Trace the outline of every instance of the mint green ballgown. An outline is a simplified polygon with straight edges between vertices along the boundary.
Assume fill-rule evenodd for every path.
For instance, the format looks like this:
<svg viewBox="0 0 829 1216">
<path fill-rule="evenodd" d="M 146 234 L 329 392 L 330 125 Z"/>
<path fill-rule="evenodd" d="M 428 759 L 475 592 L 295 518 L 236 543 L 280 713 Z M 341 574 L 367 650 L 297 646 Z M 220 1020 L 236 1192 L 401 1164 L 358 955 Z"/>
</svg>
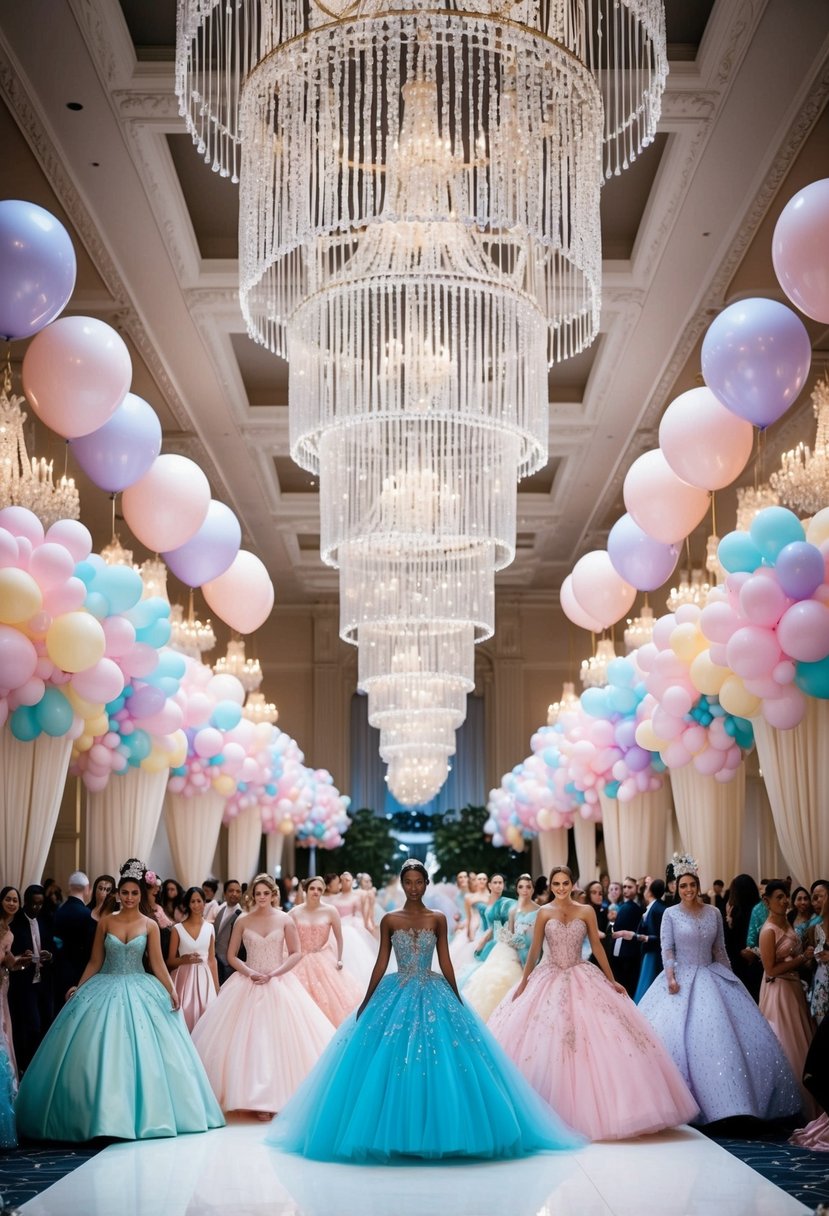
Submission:
<svg viewBox="0 0 829 1216">
<path fill-rule="evenodd" d="M 42 1042 L 20 1084 L 16 1110 L 19 1135 L 35 1139 L 83 1141 L 102 1136 L 131 1140 L 173 1136 L 223 1126 L 224 1120 L 180 1012 L 171 1012 L 169 995 L 161 983 L 142 969 L 147 934 L 142 934 L 123 944 L 113 933 L 105 936 L 105 961 L 100 971 L 85 983 L 61 1011 Z"/>
</svg>

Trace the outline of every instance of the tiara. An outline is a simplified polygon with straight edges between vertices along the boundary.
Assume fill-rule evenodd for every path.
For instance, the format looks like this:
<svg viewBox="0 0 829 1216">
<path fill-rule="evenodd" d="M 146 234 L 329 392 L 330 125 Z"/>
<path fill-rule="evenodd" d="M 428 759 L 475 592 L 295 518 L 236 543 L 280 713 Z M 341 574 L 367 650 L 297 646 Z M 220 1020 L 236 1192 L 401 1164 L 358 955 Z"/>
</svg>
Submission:
<svg viewBox="0 0 829 1216">
<path fill-rule="evenodd" d="M 156 875 L 145 867 L 144 863 L 137 859 L 129 859 L 121 869 L 120 874 L 122 879 L 130 879 L 144 882 L 149 886 L 155 885 L 156 879 Z"/>
<path fill-rule="evenodd" d="M 698 863 L 690 854 L 684 853 L 674 853 L 672 857 L 672 865 L 675 878 L 678 879 L 682 876 L 689 874 L 697 877 L 699 869 Z"/>
</svg>

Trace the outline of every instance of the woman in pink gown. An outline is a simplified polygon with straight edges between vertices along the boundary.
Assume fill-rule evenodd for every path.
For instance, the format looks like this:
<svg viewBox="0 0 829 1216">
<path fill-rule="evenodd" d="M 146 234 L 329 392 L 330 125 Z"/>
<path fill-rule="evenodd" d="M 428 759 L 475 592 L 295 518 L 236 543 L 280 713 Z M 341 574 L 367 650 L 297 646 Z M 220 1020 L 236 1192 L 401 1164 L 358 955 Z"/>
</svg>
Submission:
<svg viewBox="0 0 829 1216">
<path fill-rule="evenodd" d="M 204 920 L 205 898 L 204 890 L 199 887 L 190 887 L 185 894 L 182 903 L 187 915 L 184 921 L 177 923 L 172 927 L 167 965 L 172 975 L 175 989 L 179 996 L 180 1006 L 186 1024 L 191 1034 L 199 1019 L 219 992 L 218 972 L 215 957 L 215 938 L 213 926 Z"/>
<path fill-rule="evenodd" d="M 276 885 L 271 875 L 261 874 L 254 879 L 249 896 L 253 909 L 236 920 L 226 956 L 234 972 L 194 1028 L 193 1042 L 203 1062 L 212 1087 L 222 1109 L 250 1111 L 265 1120 L 281 1109 L 313 1066 L 335 1031 L 332 1025 L 291 972 L 301 958 L 297 929 L 288 914 L 270 905 Z M 248 961 L 242 963 L 237 954 L 243 943 Z"/>
<path fill-rule="evenodd" d="M 377 944 L 376 939 L 367 930 L 363 920 L 362 897 L 354 888 L 352 875 L 347 871 L 339 876 L 339 889 L 333 892 L 329 890 L 325 895 L 326 902 L 335 907 L 340 916 L 343 941 L 342 959 L 344 968 L 349 971 L 364 992 L 373 970 Z"/>
<path fill-rule="evenodd" d="M 293 972 L 311 997 L 336 1028 L 359 1003 L 364 992 L 357 981 L 343 967 L 342 958 L 343 942 L 339 914 L 336 908 L 320 903 L 325 889 L 323 878 L 313 877 L 302 881 L 305 901 L 292 909 L 290 916 L 298 931 L 302 957 Z M 328 948 L 332 938 L 334 943 L 336 954 Z"/>
<path fill-rule="evenodd" d="M 602 946 L 593 909 L 572 900 L 572 875 L 566 867 L 556 867 L 549 877 L 553 901 L 539 910 L 522 980 L 502 1001 L 489 1019 L 488 1027 L 539 1094 L 555 1108 L 564 1121 L 593 1140 L 621 1139 L 652 1133 L 687 1122 L 698 1113 L 698 1107 L 671 1058 L 619 983 L 615 982 Z M 587 937 L 600 967 L 583 959 L 582 946 Z M 546 942 L 542 963 L 536 965 Z"/>
</svg>

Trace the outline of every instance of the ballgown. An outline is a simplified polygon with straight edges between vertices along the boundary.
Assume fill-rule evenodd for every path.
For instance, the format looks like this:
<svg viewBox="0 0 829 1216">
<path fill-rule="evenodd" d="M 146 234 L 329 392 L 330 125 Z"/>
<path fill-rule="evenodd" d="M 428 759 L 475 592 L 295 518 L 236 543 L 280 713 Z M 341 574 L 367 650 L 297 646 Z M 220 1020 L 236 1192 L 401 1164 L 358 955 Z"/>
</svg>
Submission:
<svg viewBox="0 0 829 1216">
<path fill-rule="evenodd" d="M 735 1116 L 749 1116 L 770 1120 L 795 1114 L 801 1105 L 797 1084 L 777 1041 L 744 985 L 730 968 L 724 942 L 722 917 L 714 907 L 703 906 L 699 913 L 689 912 L 679 904 L 666 909 L 662 922 L 661 938 L 664 964 L 675 961 L 675 975 L 680 990 L 669 994 L 666 976 L 659 977 L 647 992 L 638 1007 L 665 1044 L 701 1109 L 695 1122 L 703 1124 Z"/>
<path fill-rule="evenodd" d="M 105 938 L 105 959 L 100 971 L 85 982 L 64 1006 L 39 1047 L 20 1084 L 16 1111 L 19 1134 L 36 1140 L 83 1141 L 102 1136 L 133 1140 L 173 1136 L 222 1126 L 224 1121 L 181 1015 L 171 1011 L 168 993 L 158 980 L 144 971 L 143 959 L 147 938 L 143 933 L 125 943 L 109 932 Z"/>
<path fill-rule="evenodd" d="M 327 920 L 317 924 L 305 923 L 297 918 L 293 918 L 298 931 L 303 957 L 292 971 L 310 996 L 332 1024 L 337 1027 L 360 1003 L 364 990 L 346 970 L 337 968 L 335 957 L 327 948 L 331 928 Z"/>
<path fill-rule="evenodd" d="M 798 1079 L 802 1077 L 806 1058 L 815 1028 L 797 972 L 793 971 L 772 979 L 764 975 L 764 981 L 760 991 L 759 1009 L 779 1041 L 794 1074 Z M 767 921 L 761 931 L 761 935 L 773 933 L 775 941 L 775 963 L 781 963 L 800 953 L 800 944 L 796 932 L 789 926 L 785 931 Z M 817 1112 L 814 1100 L 806 1089 L 801 1088 L 802 1110 L 811 1119 Z"/>
<path fill-rule="evenodd" d="M 526 989 L 515 1001 L 509 993 L 493 1013 L 488 1026 L 534 1088 L 556 1108 L 569 1125 L 594 1140 L 620 1139 L 655 1132 L 687 1122 L 695 1116 L 698 1108 L 671 1059 L 630 998 L 617 992 L 594 964 L 582 959 L 582 946 L 586 936 L 585 920 L 577 917 L 568 922 L 552 917 L 545 924 L 546 951 L 528 979 Z"/>
<path fill-rule="evenodd" d="M 350 1162 L 383 1162 L 403 1158 L 508 1158 L 548 1149 L 573 1149 L 581 1143 L 529 1087 L 476 1016 L 462 1005 L 443 976 L 429 969 L 437 938 L 432 930 L 395 930 L 391 937 L 399 971 L 383 977 L 358 1021 L 353 1014 L 340 1028 L 326 1052 L 287 1108 L 272 1124 L 267 1140 L 276 1147 L 319 1160 Z"/>
<path fill-rule="evenodd" d="M 492 904 L 484 905 L 481 910 L 481 923 L 480 928 L 481 936 L 485 936 L 487 932 L 492 932 L 489 940 L 482 944 L 478 940 L 472 960 L 458 977 L 459 988 L 463 991 L 466 985 L 486 962 L 498 943 L 498 930 L 507 926 L 510 913 L 516 902 L 513 898 L 501 896 Z"/>
<path fill-rule="evenodd" d="M 192 1036 L 221 1109 L 272 1112 L 280 1111 L 322 1053 L 335 1029 L 291 971 L 260 985 L 236 970 L 221 988 L 220 993 L 196 1025 Z M 265 937 L 252 929 L 244 929 L 242 937 L 249 967 L 258 972 L 270 972 L 282 964 L 284 953 L 284 925 L 280 925 Z"/>
<path fill-rule="evenodd" d="M 17 1145 L 14 1105 L 17 1089 L 17 1083 L 7 999 L 8 979 L 8 970 L 0 965 L 0 1149 L 10 1149 Z M 9 931 L 4 940 L 0 940 L 0 957 L 4 956 L 11 943 L 12 935 Z"/>
<path fill-rule="evenodd" d="M 452 938 L 449 945 L 450 956 L 456 976 L 462 976 L 465 968 L 475 961 L 474 957 L 477 946 L 477 939 L 483 931 L 483 914 L 487 906 L 486 901 L 482 900 L 473 904 L 470 910 L 470 931 L 464 926 L 457 931 Z"/>
<path fill-rule="evenodd" d="M 829 1112 L 829 1080 L 829 1018 L 824 1018 L 818 1027 L 807 1054 L 803 1076 L 804 1085 L 824 1112 L 805 1127 L 796 1131 L 790 1139 L 790 1143 L 814 1151 L 829 1152 Z"/>
<path fill-rule="evenodd" d="M 366 929 L 362 919 L 362 902 L 358 894 L 353 892 L 347 895 L 326 900 L 340 913 L 343 944 L 342 966 L 351 974 L 364 992 L 373 971 L 377 949 L 377 939 Z"/>
<path fill-rule="evenodd" d="M 204 922 L 197 939 L 193 938 L 181 924 L 175 924 L 171 931 L 179 937 L 179 954 L 199 953 L 202 963 L 180 965 L 173 971 L 173 982 L 180 999 L 181 1012 L 188 1028 L 191 1032 L 207 1008 L 217 997 L 208 962 L 210 941 L 214 934 L 213 924 Z"/>
<path fill-rule="evenodd" d="M 463 999 L 484 1021 L 488 1021 L 493 1011 L 507 993 L 520 981 L 531 938 L 532 928 L 539 909 L 535 908 L 528 913 L 516 915 L 514 931 L 510 931 L 509 924 L 499 924 L 495 931 L 493 948 L 484 963 L 473 973 L 463 990 Z M 525 931 L 529 930 L 529 940 Z"/>
</svg>

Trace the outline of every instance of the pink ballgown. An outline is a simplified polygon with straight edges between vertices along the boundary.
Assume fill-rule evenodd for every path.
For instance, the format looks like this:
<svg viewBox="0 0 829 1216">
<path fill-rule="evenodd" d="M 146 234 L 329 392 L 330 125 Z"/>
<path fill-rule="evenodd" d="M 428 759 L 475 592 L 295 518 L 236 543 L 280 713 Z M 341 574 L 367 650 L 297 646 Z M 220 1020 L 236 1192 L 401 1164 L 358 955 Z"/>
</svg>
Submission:
<svg viewBox="0 0 829 1216">
<path fill-rule="evenodd" d="M 378 942 L 370 932 L 366 929 L 362 919 L 361 898 L 355 891 L 347 895 L 337 896 L 327 901 L 340 913 L 343 941 L 343 965 L 364 991 L 368 984 L 376 959 Z"/>
<path fill-rule="evenodd" d="M 330 925 L 325 921 L 312 925 L 295 918 L 303 956 L 292 972 L 327 1018 L 336 1028 L 361 1001 L 364 991 L 353 976 L 343 969 L 337 969 L 335 956 L 326 948 L 331 930 Z"/>
<path fill-rule="evenodd" d="M 514 1002 L 510 991 L 493 1013 L 487 1026 L 536 1090 L 570 1126 L 594 1140 L 622 1139 L 660 1131 L 690 1121 L 699 1110 L 673 1061 L 633 1002 L 614 989 L 597 966 L 581 958 L 587 927 L 580 917 L 567 922 L 552 917 L 544 924 L 546 951 L 528 980 L 525 991 Z"/>
<path fill-rule="evenodd" d="M 291 970 L 260 985 L 237 970 L 223 985 L 218 996 L 198 1022 L 193 1033 L 193 1040 L 220 1106 L 226 1111 L 239 1110 L 275 1113 L 281 1109 L 316 1062 L 335 1030 Z M 281 966 L 284 955 L 284 924 L 264 936 L 251 929 L 244 929 L 242 936 L 250 969 L 264 973 Z"/>
<path fill-rule="evenodd" d="M 173 983 L 180 1000 L 180 1008 L 187 1027 L 191 1033 L 208 1006 L 218 998 L 208 964 L 210 942 L 214 935 L 213 925 L 205 922 L 195 940 L 180 923 L 174 925 L 172 931 L 179 938 L 179 955 L 198 953 L 202 962 L 181 965 L 174 969 Z"/>
</svg>

